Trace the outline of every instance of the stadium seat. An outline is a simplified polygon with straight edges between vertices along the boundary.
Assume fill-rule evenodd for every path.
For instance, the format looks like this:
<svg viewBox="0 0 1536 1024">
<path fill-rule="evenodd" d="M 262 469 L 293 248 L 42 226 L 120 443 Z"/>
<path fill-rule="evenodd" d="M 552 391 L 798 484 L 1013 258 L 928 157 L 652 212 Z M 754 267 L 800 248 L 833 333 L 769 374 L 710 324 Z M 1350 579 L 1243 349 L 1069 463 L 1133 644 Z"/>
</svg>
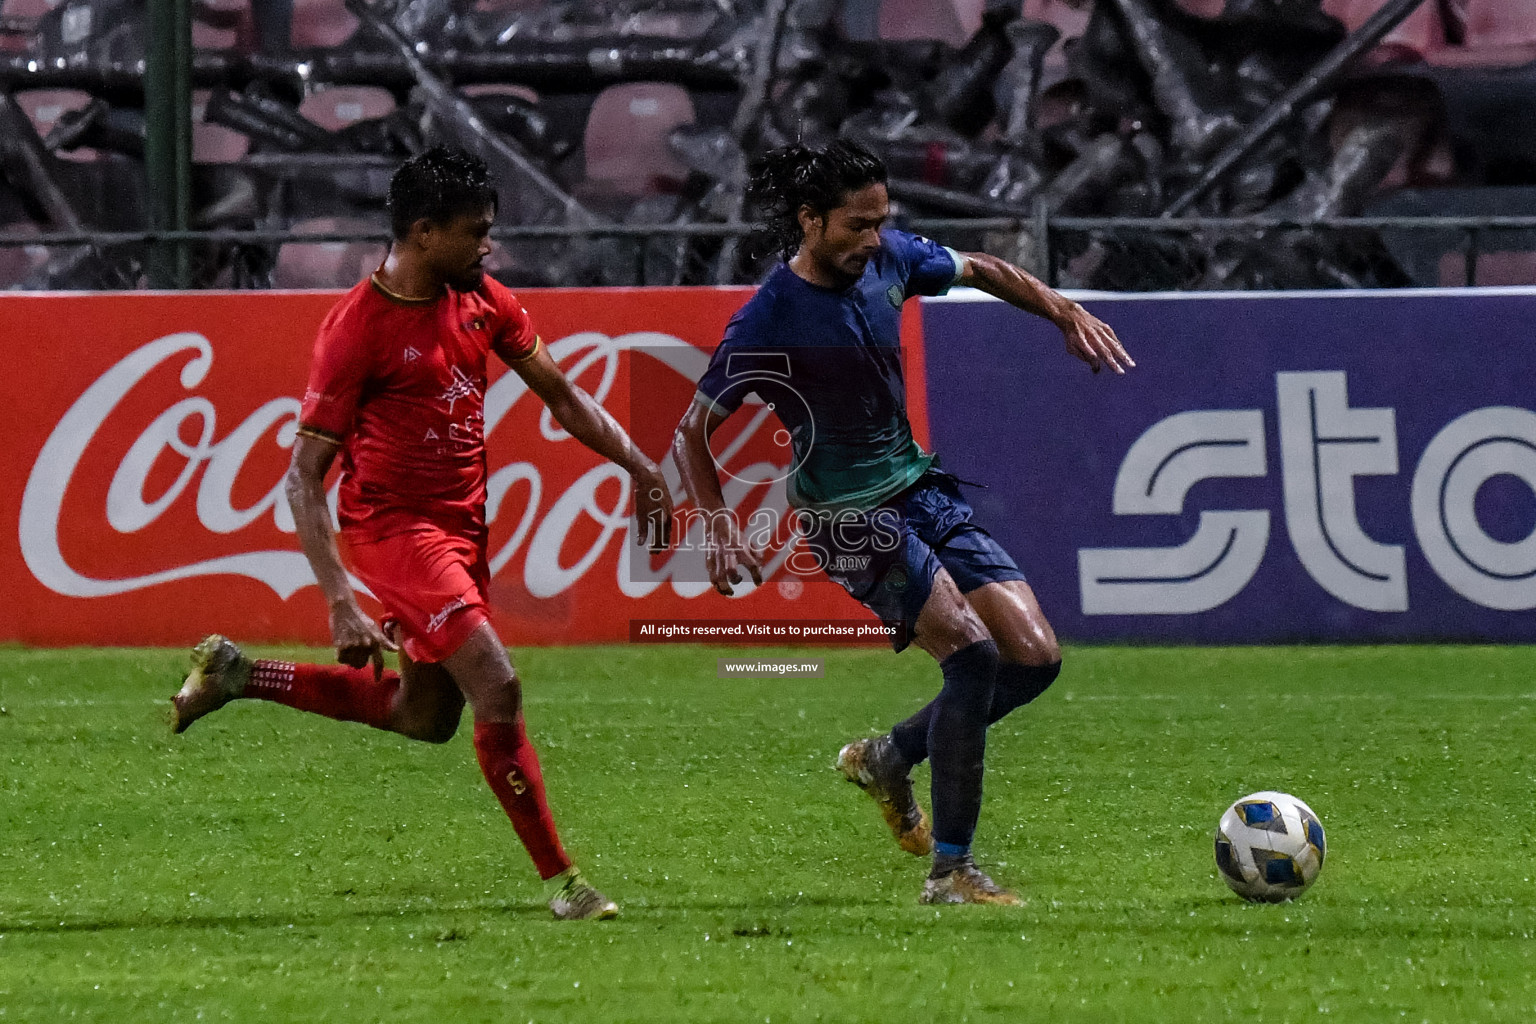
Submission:
<svg viewBox="0 0 1536 1024">
<path fill-rule="evenodd" d="M 1536 42 L 1536 7 L 1516 0 L 1466 0 L 1464 7 L 1465 45 L 1470 48 L 1506 46 L 1529 46 Z"/>
<path fill-rule="evenodd" d="M 40 18 L 51 10 L 60 0 L 3 0 L 0 4 L 0 18 L 21 27 L 31 26 Z M 25 29 L 12 32 L 0 33 L 0 52 L 24 52 L 30 49 L 31 32 Z"/>
<path fill-rule="evenodd" d="M 382 260 L 385 251 L 383 242 L 321 242 L 315 243 L 287 242 L 280 247 L 273 275 L 273 287 L 285 289 L 317 289 L 350 288 L 373 272 Z M 316 218 L 295 223 L 291 229 L 295 234 L 379 230 L 379 225 L 364 220 L 344 218 Z"/>
<path fill-rule="evenodd" d="M 1502 67 L 1522 66 L 1536 60 L 1536 6 L 1517 0 L 1464 0 L 1460 9 L 1464 41 L 1462 46 L 1444 47 L 1431 56 L 1432 63 L 1445 66 Z"/>
<path fill-rule="evenodd" d="M 198 6 L 218 15 L 220 21 L 238 21 L 238 25 L 232 26 L 221 24 L 216 26 L 200 18 L 194 9 L 191 32 L 193 48 L 197 50 L 222 51 L 247 51 L 251 48 L 248 42 L 254 38 L 254 28 L 251 11 L 251 0 L 201 0 Z"/>
<path fill-rule="evenodd" d="M 585 174 L 588 186 L 634 197 L 678 191 L 688 172 L 668 146 L 668 134 L 676 127 L 695 122 L 694 104 L 685 89 L 673 83 L 642 82 L 611 86 L 598 95 L 589 114 L 584 132 Z"/>
<path fill-rule="evenodd" d="M 1429 0 L 1389 33 L 1366 59 L 1372 65 L 1415 63 L 1423 61 L 1427 56 L 1446 48 L 1446 35 L 1436 2 Z M 1347 31 L 1354 32 L 1388 0 L 1323 0 L 1323 10 L 1343 23 Z"/>
<path fill-rule="evenodd" d="M 540 100 L 537 92 L 528 86 L 503 83 L 481 83 L 467 85 L 458 90 L 464 97 L 496 96 L 500 95 L 513 96 L 535 104 Z"/>
<path fill-rule="evenodd" d="M 37 89 L 19 91 L 13 94 L 18 106 L 24 111 L 38 133 L 39 137 L 45 137 L 65 112 L 83 109 L 91 102 L 93 96 L 81 90 L 69 89 Z M 78 162 L 90 162 L 99 159 L 99 154 L 95 149 L 78 148 L 57 153 L 58 158 Z"/>
<path fill-rule="evenodd" d="M 1476 263 L 1476 285 L 1480 287 L 1523 286 L 1536 285 L 1536 251 L 1508 251 L 1504 252 L 1484 252 L 1479 254 Z M 1444 287 L 1460 287 L 1467 286 L 1466 258 L 1464 253 L 1445 253 L 1440 262 L 1440 284 Z"/>
<path fill-rule="evenodd" d="M 885 41 L 936 40 L 953 47 L 962 46 L 981 25 L 984 0 L 882 0 L 878 22 L 878 37 Z"/>
<path fill-rule="evenodd" d="M 250 140 L 246 135 L 223 126 L 205 122 L 204 117 L 210 94 L 208 90 L 196 90 L 192 98 L 193 130 L 193 163 L 220 164 L 236 163 L 244 157 L 250 148 Z"/>
<path fill-rule="evenodd" d="M 503 11 L 528 13 L 539 10 L 546 6 L 547 0 L 475 0 L 472 9 L 478 13 L 499 12 Z"/>
<path fill-rule="evenodd" d="M 1047 22 L 1058 28 L 1064 38 L 1078 38 L 1085 32 L 1092 12 L 1092 3 L 1075 0 L 1023 0 L 1022 16 L 1027 19 Z"/>
<path fill-rule="evenodd" d="M 386 116 L 397 108 L 393 96 L 388 90 L 371 86 L 334 86 L 321 88 L 304 98 L 298 109 L 300 114 L 328 131 L 336 131 L 356 122 Z"/>
<path fill-rule="evenodd" d="M 1221 16 L 1226 6 L 1226 0 L 1176 0 L 1176 5 L 1189 14 L 1203 18 L 1215 18 Z"/>
<path fill-rule="evenodd" d="M 1047 88 L 1062 79 L 1068 70 L 1065 49 L 1068 42 L 1079 38 L 1084 34 L 1092 11 L 1092 4 L 1079 1 L 1075 4 L 1064 0 L 1025 0 L 1023 7 L 1023 18 L 1045 22 L 1057 28 L 1061 37 L 1046 55 L 1043 68 L 1042 88 Z"/>
<path fill-rule="evenodd" d="M 349 41 L 359 28 L 359 22 L 347 9 L 342 0 L 294 0 L 290 39 L 294 49 L 305 49 L 337 47 Z"/>
<path fill-rule="evenodd" d="M 33 274 L 47 263 L 49 257 L 48 248 L 37 245 L 0 247 L 0 289 L 13 289 L 23 286 Z M 36 235 L 40 233 L 37 225 L 29 221 L 19 221 L 0 225 L 0 235 Z"/>
</svg>

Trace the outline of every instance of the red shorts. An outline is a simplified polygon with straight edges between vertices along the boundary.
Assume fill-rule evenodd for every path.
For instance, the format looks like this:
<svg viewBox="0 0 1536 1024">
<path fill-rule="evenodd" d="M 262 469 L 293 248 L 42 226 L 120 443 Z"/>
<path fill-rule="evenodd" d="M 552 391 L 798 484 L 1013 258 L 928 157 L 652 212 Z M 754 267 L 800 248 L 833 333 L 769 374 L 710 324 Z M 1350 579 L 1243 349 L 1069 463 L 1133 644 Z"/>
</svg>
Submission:
<svg viewBox="0 0 1536 1024">
<path fill-rule="evenodd" d="M 399 624 L 399 641 L 412 661 L 441 662 L 456 651 L 481 624 L 489 620 L 487 600 L 490 576 L 485 548 L 471 539 L 450 535 L 431 526 L 378 539 L 345 538 L 353 570 L 385 608 L 386 616 Z"/>
</svg>

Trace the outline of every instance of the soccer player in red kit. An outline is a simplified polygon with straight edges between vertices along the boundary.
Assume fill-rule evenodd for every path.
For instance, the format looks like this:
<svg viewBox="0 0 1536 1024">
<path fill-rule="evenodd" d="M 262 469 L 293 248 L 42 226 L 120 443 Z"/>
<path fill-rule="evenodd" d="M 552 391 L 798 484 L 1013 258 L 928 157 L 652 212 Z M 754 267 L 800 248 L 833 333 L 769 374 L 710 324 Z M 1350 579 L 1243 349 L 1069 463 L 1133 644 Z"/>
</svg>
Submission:
<svg viewBox="0 0 1536 1024">
<path fill-rule="evenodd" d="M 456 733 L 466 698 L 474 715 L 473 741 L 483 773 L 551 891 L 550 908 L 560 918 L 609 918 L 618 907 L 586 881 L 561 846 L 547 802 L 538 757 L 525 731 L 518 677 L 489 620 L 483 400 L 491 351 L 518 373 L 569 434 L 631 474 L 640 524 L 654 550 L 669 542 L 671 504 L 658 469 L 598 403 L 567 379 L 541 344 L 528 315 L 508 289 L 482 273 L 497 197 L 484 162 L 462 151 L 436 147 L 406 162 L 390 181 L 389 200 L 393 240 L 384 264 L 333 307 L 320 328 L 286 487 L 300 540 L 329 607 L 330 627 L 340 667 L 248 659 L 229 639 L 211 635 L 193 650 L 193 670 L 173 700 L 176 732 L 238 697 L 263 699 L 439 744 Z M 338 454 L 342 460 L 338 516 L 351 569 L 383 605 L 387 617 L 378 626 L 360 610 L 340 557 L 322 482 Z M 399 651 L 400 672 L 383 671 L 384 651 Z"/>
</svg>

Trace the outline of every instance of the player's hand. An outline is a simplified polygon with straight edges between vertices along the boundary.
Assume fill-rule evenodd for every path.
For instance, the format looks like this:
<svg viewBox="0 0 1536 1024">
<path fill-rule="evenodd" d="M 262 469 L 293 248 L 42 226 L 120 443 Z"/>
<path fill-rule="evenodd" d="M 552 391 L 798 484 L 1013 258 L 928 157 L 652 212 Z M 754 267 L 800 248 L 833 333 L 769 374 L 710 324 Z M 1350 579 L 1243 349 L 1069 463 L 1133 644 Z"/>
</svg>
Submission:
<svg viewBox="0 0 1536 1024">
<path fill-rule="evenodd" d="M 1118 374 L 1124 374 L 1126 368 L 1136 365 L 1126 352 L 1112 328 L 1090 313 L 1079 304 L 1073 303 L 1071 308 L 1058 323 L 1065 339 L 1068 352 L 1085 362 L 1097 374 L 1105 365 Z"/>
<path fill-rule="evenodd" d="M 762 584 L 762 553 L 753 551 L 742 537 L 734 516 L 727 511 L 709 517 L 706 533 L 706 563 L 711 582 L 719 593 L 726 596 L 733 596 L 733 584 L 742 583 L 741 570 L 746 569 L 756 586 Z"/>
<path fill-rule="evenodd" d="M 632 477 L 635 494 L 635 509 L 637 532 L 651 552 L 660 552 L 670 548 L 672 540 L 673 505 L 669 489 L 665 480 L 658 470 L 652 468 L 635 473 Z"/>
<path fill-rule="evenodd" d="M 376 680 L 381 679 L 384 671 L 383 652 L 398 650 L 397 645 L 385 635 L 374 621 L 363 614 L 354 601 L 335 603 L 330 610 L 330 625 L 338 662 L 353 668 L 361 668 L 372 661 Z"/>
</svg>

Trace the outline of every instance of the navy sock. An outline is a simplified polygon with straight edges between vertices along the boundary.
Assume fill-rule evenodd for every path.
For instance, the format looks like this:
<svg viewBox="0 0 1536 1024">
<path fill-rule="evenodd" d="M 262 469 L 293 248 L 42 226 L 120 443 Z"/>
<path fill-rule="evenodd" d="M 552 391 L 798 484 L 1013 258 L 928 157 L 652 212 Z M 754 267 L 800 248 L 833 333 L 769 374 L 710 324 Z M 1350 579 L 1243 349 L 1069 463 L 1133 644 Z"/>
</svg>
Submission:
<svg viewBox="0 0 1536 1024">
<path fill-rule="evenodd" d="M 1042 694 L 1059 676 L 1062 662 L 1058 661 L 1044 665 L 1032 666 L 1014 663 L 1000 664 L 990 712 L 990 721 L 995 723 L 1016 709 L 1029 703 Z"/>
<path fill-rule="evenodd" d="M 950 873 L 963 865 L 970 856 L 970 848 L 968 844 L 964 845 L 936 842 L 934 846 L 933 859 L 930 877 L 939 878 Z"/>
<path fill-rule="evenodd" d="M 940 662 L 945 684 L 935 702 L 927 739 L 932 765 L 933 836 L 936 844 L 968 847 L 974 834 L 981 806 L 986 734 L 999 657 L 995 643 L 989 639 L 971 644 Z"/>
<path fill-rule="evenodd" d="M 999 663 L 989 714 L 989 724 L 997 722 L 1015 709 L 1032 701 L 1047 689 L 1061 672 L 1061 661 L 1039 666 L 1031 666 L 1008 662 Z M 892 728 L 890 734 L 897 748 L 909 765 L 914 765 L 928 758 L 928 732 L 936 700 Z"/>
</svg>

